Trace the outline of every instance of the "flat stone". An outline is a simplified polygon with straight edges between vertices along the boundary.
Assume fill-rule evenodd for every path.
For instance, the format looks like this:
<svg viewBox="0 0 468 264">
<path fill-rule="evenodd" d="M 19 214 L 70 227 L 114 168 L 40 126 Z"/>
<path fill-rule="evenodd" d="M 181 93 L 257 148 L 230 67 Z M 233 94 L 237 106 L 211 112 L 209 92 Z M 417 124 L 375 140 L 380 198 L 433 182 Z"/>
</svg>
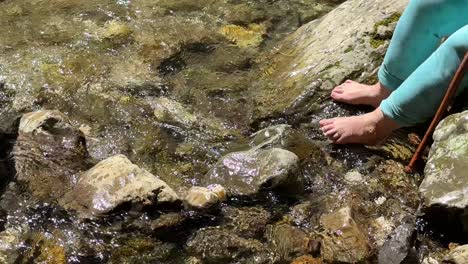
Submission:
<svg viewBox="0 0 468 264">
<path fill-rule="evenodd" d="M 226 192 L 222 186 L 218 185 L 214 185 L 208 188 L 202 187 L 193 187 L 189 190 L 187 195 L 185 201 L 189 208 L 200 209 L 209 209 L 217 206 L 226 199 Z"/>
</svg>

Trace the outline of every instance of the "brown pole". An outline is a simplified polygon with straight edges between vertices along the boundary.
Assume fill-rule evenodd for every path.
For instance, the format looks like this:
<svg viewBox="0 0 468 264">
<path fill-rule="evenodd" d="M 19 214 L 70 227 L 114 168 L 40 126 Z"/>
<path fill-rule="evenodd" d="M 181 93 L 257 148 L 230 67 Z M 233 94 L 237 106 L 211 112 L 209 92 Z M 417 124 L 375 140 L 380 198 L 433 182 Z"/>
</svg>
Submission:
<svg viewBox="0 0 468 264">
<path fill-rule="evenodd" d="M 450 84 L 440 105 L 430 125 L 412 158 L 405 170 L 408 173 L 412 173 L 414 170 L 416 162 L 420 159 L 421 155 L 425 148 L 429 139 L 432 135 L 436 127 L 440 121 L 446 113 L 447 109 L 451 103 L 454 96 L 460 84 L 463 79 L 464 75 L 468 69 L 468 51 L 464 57 L 455 75 Z"/>
</svg>

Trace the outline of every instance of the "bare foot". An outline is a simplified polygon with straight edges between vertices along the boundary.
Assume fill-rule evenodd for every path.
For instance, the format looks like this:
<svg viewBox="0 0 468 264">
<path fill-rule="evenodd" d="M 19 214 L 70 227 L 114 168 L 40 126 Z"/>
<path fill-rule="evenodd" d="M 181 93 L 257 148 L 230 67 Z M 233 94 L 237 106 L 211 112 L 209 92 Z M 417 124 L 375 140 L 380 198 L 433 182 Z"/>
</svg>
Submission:
<svg viewBox="0 0 468 264">
<path fill-rule="evenodd" d="M 331 96 L 333 100 L 340 102 L 357 105 L 368 105 L 372 106 L 376 108 L 380 105 L 381 101 L 387 98 L 392 92 L 379 83 L 372 85 L 366 85 L 356 82 L 348 80 L 342 84 L 336 87 L 332 91 Z"/>
<path fill-rule="evenodd" d="M 369 145 L 376 145 L 386 138 L 396 129 L 400 127 L 399 125 L 389 118 L 384 116 L 380 108 L 378 108 L 370 113 L 358 116 L 328 119 L 320 121 L 320 127 L 324 134 L 335 144 L 346 144 L 353 143 Z"/>
</svg>

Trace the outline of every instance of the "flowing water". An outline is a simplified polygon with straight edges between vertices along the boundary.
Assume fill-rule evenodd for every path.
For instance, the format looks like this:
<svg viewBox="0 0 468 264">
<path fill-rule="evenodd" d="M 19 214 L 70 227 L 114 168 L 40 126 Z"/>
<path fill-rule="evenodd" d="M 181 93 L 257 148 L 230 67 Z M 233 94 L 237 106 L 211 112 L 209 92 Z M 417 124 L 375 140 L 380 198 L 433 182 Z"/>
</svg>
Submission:
<svg viewBox="0 0 468 264">
<path fill-rule="evenodd" d="M 94 163 L 116 154 L 124 154 L 135 163 L 161 178 L 180 193 L 199 183 L 200 179 L 223 154 L 248 147 L 249 136 L 254 132 L 252 116 L 255 109 L 249 93 L 252 86 L 262 73 L 259 66 L 263 55 L 271 52 L 282 39 L 302 25 L 327 13 L 342 1 L 310 0 L 112 0 L 0 0 L 0 57 L 1 103 L 7 103 L 14 111 L 23 113 L 39 109 L 52 109 L 61 111 L 86 134 L 89 153 Z M 185 243 L 196 229 L 223 223 L 222 217 L 185 211 L 175 213 L 171 208 L 147 212 L 142 215 L 130 212 L 94 221 L 82 221 L 57 206 L 35 200 L 18 184 L 11 182 L 0 197 L 0 232 L 6 228 L 17 235 L 17 263 L 177 263 L 190 260 Z M 360 166 L 374 167 L 372 153 L 362 148 L 341 149 L 315 142 L 319 136 L 306 124 L 297 127 L 303 138 L 290 147 L 301 156 L 303 172 L 308 180 L 307 190 L 319 204 L 328 203 L 319 197 L 334 192 L 338 200 L 347 192 L 336 176 L 346 168 Z M 269 222 L 280 221 L 297 201 L 267 193 L 262 197 L 229 200 L 230 207 L 260 207 L 271 215 Z M 9 157 L 14 136 L 5 136 L 1 142 L 0 183 L 5 185 L 14 175 Z M 184 107 L 177 119 L 154 118 L 161 97 L 176 101 Z M 341 164 L 329 169 L 313 158 L 318 155 L 324 160 L 339 159 Z M 372 200 L 381 193 L 373 192 Z M 288 122 L 282 119 L 270 123 Z"/>
</svg>

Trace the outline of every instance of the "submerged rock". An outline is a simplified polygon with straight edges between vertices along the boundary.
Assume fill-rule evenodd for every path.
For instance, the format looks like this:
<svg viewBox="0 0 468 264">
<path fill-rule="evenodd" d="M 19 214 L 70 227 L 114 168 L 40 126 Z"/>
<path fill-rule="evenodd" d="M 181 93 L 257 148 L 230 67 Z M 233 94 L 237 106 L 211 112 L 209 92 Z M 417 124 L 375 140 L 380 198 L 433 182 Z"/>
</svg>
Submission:
<svg viewBox="0 0 468 264">
<path fill-rule="evenodd" d="M 240 208 L 228 207 L 223 209 L 223 222 L 222 227 L 231 230 L 235 233 L 242 237 L 247 238 L 258 238 L 263 237 L 267 224 L 271 221 L 271 213 L 261 208 L 257 207 L 242 207 Z"/>
<path fill-rule="evenodd" d="M 189 208 L 200 209 L 210 209 L 220 205 L 220 203 L 226 200 L 226 191 L 222 186 L 218 185 L 211 185 L 206 188 L 204 187 L 193 187 L 189 190 L 187 195 L 185 198 L 186 203 Z"/>
<path fill-rule="evenodd" d="M 188 251 L 203 260 L 203 263 L 271 263 L 267 261 L 268 252 L 266 248 L 257 240 L 241 238 L 231 231 L 219 228 L 207 228 L 198 230 L 192 238 L 188 241 L 187 246 Z"/>
<path fill-rule="evenodd" d="M 282 188 L 286 193 L 294 195 L 302 192 L 303 188 L 302 177 L 299 172 L 298 157 L 293 153 L 282 149 L 274 148 L 266 150 L 254 150 L 230 153 L 225 156 L 207 173 L 203 179 L 203 184 L 219 184 L 225 187 L 230 195 L 250 195 L 258 193 L 261 189 Z"/>
<path fill-rule="evenodd" d="M 468 221 L 462 219 L 464 210 L 468 209 L 468 197 L 467 192 L 468 172 L 468 111 L 449 116 L 440 123 L 436 129 L 433 136 L 434 140 L 424 172 L 425 177 L 419 188 L 423 201 L 423 210 L 429 214 L 429 220 L 437 223 L 443 226 L 450 225 L 453 227 L 460 226 L 466 231 L 468 227 Z M 434 214 L 430 213 L 434 210 Z"/>
<path fill-rule="evenodd" d="M 17 251 L 18 244 L 20 243 L 20 238 L 21 234 L 17 231 L 13 229 L 8 229 L 0 233 L 0 263 L 15 263 L 15 261 L 18 257 L 19 255 Z"/>
<path fill-rule="evenodd" d="M 295 258 L 307 254 L 314 252 L 314 241 L 309 237 L 307 233 L 296 227 L 286 224 L 279 224 L 271 225 L 267 226 L 266 237 L 275 252 L 277 257 L 282 261 L 291 261 Z"/>
<path fill-rule="evenodd" d="M 67 117 L 58 111 L 43 110 L 26 114 L 21 119 L 19 129 L 19 134 L 13 152 L 17 174 L 16 179 L 27 186 L 33 195 L 44 201 L 53 202 L 60 198 L 75 185 L 79 177 L 80 172 L 87 169 L 88 165 L 86 161 L 88 156 L 84 136 L 80 130 L 71 125 Z"/>
<path fill-rule="evenodd" d="M 347 207 L 335 212 L 321 217 L 321 222 L 328 234 L 323 238 L 322 245 L 322 253 L 324 260 L 329 262 L 352 263 L 357 263 L 366 259 L 370 255 L 370 250 L 365 232 L 363 232 L 353 218 L 351 208 Z"/>
<path fill-rule="evenodd" d="M 164 182 L 145 170 L 134 164 L 123 155 L 117 155 L 102 161 L 89 170 L 83 173 L 75 188 L 67 194 L 60 202 L 65 209 L 77 211 L 80 215 L 85 217 L 104 216 L 112 212 L 125 204 L 129 204 L 135 207 L 150 206 L 163 203 L 174 203 L 179 201 L 177 194 Z"/>
</svg>

